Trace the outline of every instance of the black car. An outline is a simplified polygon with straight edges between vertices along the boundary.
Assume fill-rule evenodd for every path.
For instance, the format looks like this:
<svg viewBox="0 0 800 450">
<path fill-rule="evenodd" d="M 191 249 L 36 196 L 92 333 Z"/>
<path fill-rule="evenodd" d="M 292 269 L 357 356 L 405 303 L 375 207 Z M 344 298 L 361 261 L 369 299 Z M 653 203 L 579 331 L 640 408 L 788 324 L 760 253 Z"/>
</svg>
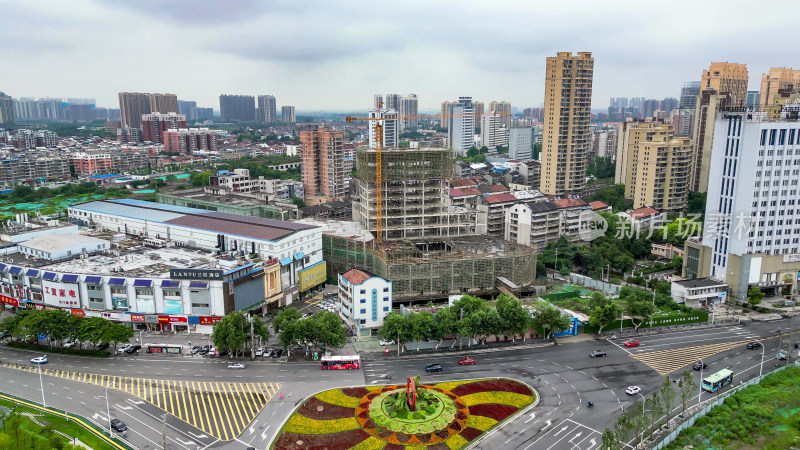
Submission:
<svg viewBox="0 0 800 450">
<path fill-rule="evenodd" d="M 279 358 L 284 353 L 283 349 L 275 349 L 272 354 L 271 357 L 274 358 Z"/>
<path fill-rule="evenodd" d="M 608 354 L 604 351 L 595 350 L 591 352 L 589 356 L 592 358 L 599 357 L 604 357 Z"/>
<path fill-rule="evenodd" d="M 127 431 L 127 427 L 125 423 L 118 419 L 112 419 L 110 423 L 111 423 L 111 427 L 115 430 L 119 432 Z"/>
<path fill-rule="evenodd" d="M 204 356 L 208 354 L 208 349 L 201 348 L 198 352 L 197 354 L 201 356 Z"/>
<path fill-rule="evenodd" d="M 695 362 L 692 367 L 695 370 L 707 369 L 708 367 L 709 366 L 705 363 Z"/>
<path fill-rule="evenodd" d="M 441 364 L 431 364 L 426 366 L 425 370 L 427 373 L 436 372 L 442 372 L 443 368 Z"/>
<path fill-rule="evenodd" d="M 752 342 L 749 342 L 746 347 L 748 349 L 758 349 L 762 347 L 762 345 L 760 342 L 756 341 Z"/>
<path fill-rule="evenodd" d="M 139 351 L 141 349 L 141 345 L 135 344 L 137 345 L 133 345 L 124 351 L 126 352 L 124 353 L 132 354 Z"/>
<path fill-rule="evenodd" d="M 8 337 L 11 337 L 11 334 L 4 332 L 0 332 L 0 339 L 4 339 Z"/>
<path fill-rule="evenodd" d="M 201 347 L 201 351 L 202 350 L 206 352 L 208 352 L 210 350 L 211 346 L 209 345 L 205 345 Z"/>
<path fill-rule="evenodd" d="M 105 350 L 109 348 L 110 344 L 108 343 L 102 343 L 97 346 L 98 351 L 99 350 Z"/>
</svg>

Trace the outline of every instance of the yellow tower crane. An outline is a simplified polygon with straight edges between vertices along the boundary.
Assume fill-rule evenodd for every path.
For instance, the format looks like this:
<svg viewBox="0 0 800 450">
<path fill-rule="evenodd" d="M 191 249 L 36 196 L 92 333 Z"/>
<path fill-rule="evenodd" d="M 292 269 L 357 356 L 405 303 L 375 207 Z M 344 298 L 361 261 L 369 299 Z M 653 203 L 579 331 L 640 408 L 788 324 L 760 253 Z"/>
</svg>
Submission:
<svg viewBox="0 0 800 450">
<path fill-rule="evenodd" d="M 379 246 L 382 242 L 383 220 L 382 222 L 383 211 L 382 196 L 383 198 L 382 175 L 382 156 L 383 134 L 384 124 L 386 120 L 436 119 L 443 119 L 454 117 L 477 117 L 485 115 L 491 115 L 500 117 L 511 115 L 508 113 L 498 113 L 494 112 L 463 114 L 447 115 L 443 116 L 438 114 L 430 115 L 393 115 L 390 117 L 384 117 L 382 108 L 383 102 L 377 102 L 377 112 L 375 117 L 366 117 L 346 116 L 346 123 L 349 124 L 354 121 L 367 121 L 375 129 L 376 154 L 376 242 Z"/>
</svg>

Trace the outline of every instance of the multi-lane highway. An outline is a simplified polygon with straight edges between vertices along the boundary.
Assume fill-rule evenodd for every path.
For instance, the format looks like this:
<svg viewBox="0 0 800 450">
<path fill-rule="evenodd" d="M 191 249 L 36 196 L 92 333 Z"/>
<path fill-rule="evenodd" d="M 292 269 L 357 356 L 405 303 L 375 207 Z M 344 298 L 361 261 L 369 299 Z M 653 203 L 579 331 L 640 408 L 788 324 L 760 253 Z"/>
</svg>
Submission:
<svg viewBox="0 0 800 450">
<path fill-rule="evenodd" d="M 270 361 L 248 362 L 246 370 L 227 371 L 228 360 L 198 358 L 118 357 L 94 359 L 52 355 L 42 374 L 46 404 L 89 418 L 102 426 L 107 427 L 106 385 L 111 416 L 125 421 L 130 427 L 126 440 L 141 449 L 161 448 L 164 435 L 169 448 L 191 450 L 199 448 L 265 448 L 298 402 L 315 392 L 334 387 L 385 383 L 385 374 L 391 373 L 394 382 L 419 374 L 424 382 L 489 377 L 510 377 L 531 384 L 541 396 L 538 405 L 480 441 L 475 448 L 556 449 L 560 448 L 591 449 L 598 447 L 602 430 L 613 425 L 622 408 L 632 405 L 636 399 L 625 394 L 626 386 L 638 385 L 646 397 L 658 388 L 666 376 L 676 379 L 700 357 L 708 365 L 707 374 L 725 367 L 733 369 L 736 381 L 758 375 L 762 350 L 745 350 L 746 342 L 760 338 L 764 344 L 765 370 L 775 366 L 778 326 L 784 327 L 783 340 L 785 347 L 800 339 L 800 319 L 647 336 L 639 338 L 641 346 L 626 348 L 621 341 L 586 341 L 549 347 L 503 350 L 474 354 L 478 365 L 458 367 L 458 359 L 466 354 L 439 356 L 423 355 L 400 358 L 370 355 L 364 359 L 364 371 L 321 371 L 317 362 L 281 363 Z M 2 391 L 41 403 L 42 399 L 37 370 L 31 371 L 30 352 L 0 348 Z M 425 365 L 436 362 L 444 365 L 443 373 L 425 374 Z M 592 350 L 606 350 L 607 357 L 588 358 Z M 596 405 L 590 409 L 585 406 L 588 399 Z M 701 374 L 692 370 L 697 383 Z"/>
</svg>

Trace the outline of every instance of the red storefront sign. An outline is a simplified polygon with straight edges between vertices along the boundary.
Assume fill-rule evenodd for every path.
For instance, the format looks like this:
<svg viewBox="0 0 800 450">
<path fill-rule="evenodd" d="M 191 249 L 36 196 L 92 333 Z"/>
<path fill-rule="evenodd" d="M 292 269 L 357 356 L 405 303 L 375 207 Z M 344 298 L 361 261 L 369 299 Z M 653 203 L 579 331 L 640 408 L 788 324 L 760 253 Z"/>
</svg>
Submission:
<svg viewBox="0 0 800 450">
<path fill-rule="evenodd" d="M 170 318 L 169 316 L 165 316 L 159 315 L 158 318 L 158 322 L 161 323 L 170 323 Z"/>
<path fill-rule="evenodd" d="M 199 319 L 199 324 L 204 325 L 212 325 L 222 319 L 222 317 L 210 316 L 200 316 Z"/>
<path fill-rule="evenodd" d="M 131 321 L 134 322 L 144 322 L 145 320 L 145 318 L 143 314 L 131 314 Z"/>
<path fill-rule="evenodd" d="M 186 317 L 169 316 L 169 323 L 188 323 L 188 321 Z"/>
<path fill-rule="evenodd" d="M 4 295 L 0 295 L 0 302 L 8 304 L 12 306 L 19 307 L 19 302 L 18 300 Z"/>
<path fill-rule="evenodd" d="M 71 314 L 77 316 L 81 317 L 85 317 L 85 313 L 83 310 L 73 309 L 71 310 Z"/>
</svg>

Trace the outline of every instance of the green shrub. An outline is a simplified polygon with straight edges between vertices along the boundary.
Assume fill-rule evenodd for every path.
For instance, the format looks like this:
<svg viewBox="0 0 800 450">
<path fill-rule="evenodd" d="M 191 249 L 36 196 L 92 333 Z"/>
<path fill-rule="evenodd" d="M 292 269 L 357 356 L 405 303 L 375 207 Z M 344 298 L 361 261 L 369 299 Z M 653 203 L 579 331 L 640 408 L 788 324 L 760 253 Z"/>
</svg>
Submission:
<svg viewBox="0 0 800 450">
<path fill-rule="evenodd" d="M 104 350 L 99 350 L 67 349 L 42 345 L 16 341 L 9 341 L 6 346 L 14 348 L 39 351 L 40 352 L 54 354 L 63 354 L 80 356 L 103 357 L 107 357 L 111 354 Z"/>
</svg>

